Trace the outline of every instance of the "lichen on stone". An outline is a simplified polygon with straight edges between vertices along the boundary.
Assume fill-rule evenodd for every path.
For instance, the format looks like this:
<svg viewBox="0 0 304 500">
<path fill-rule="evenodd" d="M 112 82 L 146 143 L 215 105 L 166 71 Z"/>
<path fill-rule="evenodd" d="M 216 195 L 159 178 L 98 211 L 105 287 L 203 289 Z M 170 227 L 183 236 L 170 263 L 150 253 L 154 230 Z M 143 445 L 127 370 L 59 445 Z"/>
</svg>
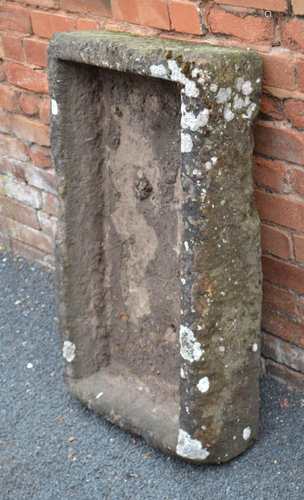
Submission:
<svg viewBox="0 0 304 500">
<path fill-rule="evenodd" d="M 178 441 L 176 451 L 177 454 L 182 457 L 193 460 L 203 460 L 207 459 L 210 453 L 206 448 L 203 448 L 202 443 L 198 440 L 191 437 L 187 432 L 180 428 L 178 436 Z"/>
</svg>

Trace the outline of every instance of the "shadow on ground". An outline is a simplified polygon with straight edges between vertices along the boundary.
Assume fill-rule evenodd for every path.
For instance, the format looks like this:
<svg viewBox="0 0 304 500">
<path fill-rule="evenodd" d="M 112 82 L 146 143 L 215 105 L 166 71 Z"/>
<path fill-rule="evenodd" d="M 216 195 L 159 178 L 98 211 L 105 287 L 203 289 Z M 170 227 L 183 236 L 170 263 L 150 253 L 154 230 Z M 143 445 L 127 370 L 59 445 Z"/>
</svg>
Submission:
<svg viewBox="0 0 304 500">
<path fill-rule="evenodd" d="M 63 368 L 54 301 L 53 274 L 3 252 L 0 256 L 0 336 L 1 340 L 0 361 L 1 406 L 0 411 L 0 499 L 62 500 L 71 499 L 88 500 L 119 499 L 188 500 L 265 499 L 304 500 L 304 394 L 294 393 L 268 378 L 262 382 L 262 428 L 259 442 L 243 456 L 224 466 L 193 466 L 176 459 L 167 457 L 149 447 L 140 439 L 127 434 L 96 416 L 69 396 L 63 382 Z"/>
</svg>

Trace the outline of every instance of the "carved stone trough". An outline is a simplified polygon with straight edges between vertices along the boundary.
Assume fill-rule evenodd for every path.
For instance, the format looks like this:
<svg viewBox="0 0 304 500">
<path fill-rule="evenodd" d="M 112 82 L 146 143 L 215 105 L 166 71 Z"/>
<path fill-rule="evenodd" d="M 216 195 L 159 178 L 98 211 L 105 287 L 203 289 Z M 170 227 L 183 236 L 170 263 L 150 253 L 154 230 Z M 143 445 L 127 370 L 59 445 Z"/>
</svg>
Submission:
<svg viewBox="0 0 304 500">
<path fill-rule="evenodd" d="M 123 428 L 142 435 L 152 445 L 193 462 L 220 463 L 239 455 L 256 440 L 259 417 L 259 389 L 261 285 L 259 223 L 252 201 L 252 122 L 257 113 L 261 84 L 261 60 L 251 51 L 140 38 L 126 34 L 89 32 L 56 35 L 50 44 L 49 57 L 50 90 L 52 99 L 52 152 L 59 180 L 61 213 L 57 237 L 58 302 L 68 385 L 72 393 L 91 408 Z"/>
</svg>

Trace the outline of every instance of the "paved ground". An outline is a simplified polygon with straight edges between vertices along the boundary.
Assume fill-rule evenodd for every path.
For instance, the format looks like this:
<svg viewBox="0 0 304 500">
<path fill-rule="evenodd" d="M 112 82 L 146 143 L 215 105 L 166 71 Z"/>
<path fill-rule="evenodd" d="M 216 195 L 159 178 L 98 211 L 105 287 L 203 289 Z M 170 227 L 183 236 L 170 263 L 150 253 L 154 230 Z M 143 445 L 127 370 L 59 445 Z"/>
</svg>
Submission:
<svg viewBox="0 0 304 500">
<path fill-rule="evenodd" d="M 56 330 L 56 314 L 54 304 L 53 275 L 40 268 L 5 254 L 0 254 L 0 395 L 0 499 L 62 500 L 71 499 L 85 500 L 122 499 L 201 500 L 262 500 L 281 499 L 304 500 L 304 394 L 292 393 L 271 380 L 263 381 L 263 409 L 261 437 L 255 447 L 240 458 L 225 466 L 192 466 L 165 456 L 145 445 L 142 440 L 125 433 L 96 416 L 71 398 L 64 387 L 60 343 Z"/>
</svg>

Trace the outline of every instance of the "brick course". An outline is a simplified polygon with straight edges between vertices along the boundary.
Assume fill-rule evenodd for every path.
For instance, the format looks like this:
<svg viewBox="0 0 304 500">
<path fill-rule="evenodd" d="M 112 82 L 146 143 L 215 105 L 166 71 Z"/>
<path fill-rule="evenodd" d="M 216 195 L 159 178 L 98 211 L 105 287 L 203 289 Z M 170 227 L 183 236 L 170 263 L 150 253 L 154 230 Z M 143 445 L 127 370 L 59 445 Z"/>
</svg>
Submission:
<svg viewBox="0 0 304 500">
<path fill-rule="evenodd" d="M 54 32 L 103 28 L 128 31 L 143 35 L 185 38 L 215 44 L 255 48 L 262 55 L 264 64 L 264 92 L 260 117 L 255 129 L 256 153 L 254 171 L 256 187 L 256 201 L 262 222 L 263 265 L 265 278 L 263 327 L 272 337 L 265 336 L 265 352 L 268 370 L 275 376 L 300 384 L 304 382 L 304 375 L 298 375 L 292 362 L 293 358 L 292 349 L 304 348 L 304 205 L 304 4 L 302 0 L 178 0 L 67 0 L 4 0 L 0 7 L 0 116 L 0 239 L 14 251 L 48 265 L 53 265 L 53 232 L 59 205 L 49 149 L 49 107 L 47 73 L 47 42 Z M 293 356 L 300 355 L 298 349 Z"/>
</svg>

